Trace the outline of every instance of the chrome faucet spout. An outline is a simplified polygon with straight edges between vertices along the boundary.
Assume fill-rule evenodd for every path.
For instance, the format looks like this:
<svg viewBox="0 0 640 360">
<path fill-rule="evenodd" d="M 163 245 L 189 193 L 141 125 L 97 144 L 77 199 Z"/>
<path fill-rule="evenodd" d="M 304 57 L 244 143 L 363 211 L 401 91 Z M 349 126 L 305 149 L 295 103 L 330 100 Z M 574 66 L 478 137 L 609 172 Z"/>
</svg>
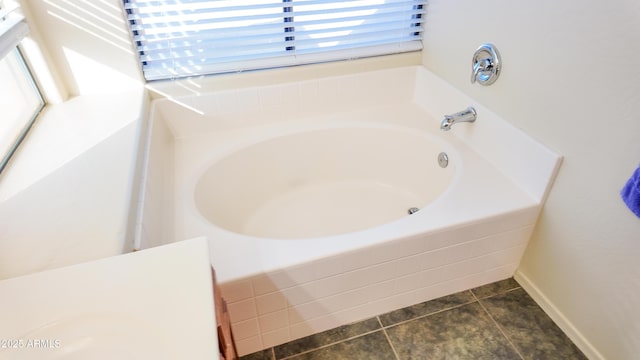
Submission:
<svg viewBox="0 0 640 360">
<path fill-rule="evenodd" d="M 452 126 L 456 123 L 463 122 L 474 122 L 477 118 L 477 113 L 475 109 L 471 106 L 466 109 L 457 113 L 450 115 L 445 115 L 445 116 L 441 123 L 440 129 L 444 131 L 450 130 Z"/>
</svg>

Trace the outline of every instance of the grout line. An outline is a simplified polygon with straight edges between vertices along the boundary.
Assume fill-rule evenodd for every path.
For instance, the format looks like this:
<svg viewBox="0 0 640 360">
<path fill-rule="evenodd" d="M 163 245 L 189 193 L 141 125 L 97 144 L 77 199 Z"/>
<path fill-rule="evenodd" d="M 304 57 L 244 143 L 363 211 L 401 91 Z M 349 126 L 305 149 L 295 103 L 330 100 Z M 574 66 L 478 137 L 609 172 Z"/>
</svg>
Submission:
<svg viewBox="0 0 640 360">
<path fill-rule="evenodd" d="M 409 322 L 427 317 L 457 308 L 468 305 L 477 301 L 478 301 L 474 295 L 474 300 L 461 304 L 449 307 L 442 309 L 426 314 L 421 315 L 405 320 L 404 320 L 385 326 L 380 321 L 381 325 L 384 329 L 404 324 Z"/>
<path fill-rule="evenodd" d="M 294 354 L 285 357 L 277 360 L 285 360 L 293 358 L 300 355 L 309 353 L 318 350 L 330 347 L 337 344 L 355 339 L 361 337 L 377 332 L 383 330 L 382 328 L 379 328 L 374 330 L 366 332 L 347 338 L 327 344 L 311 349 L 307 350 Z M 274 359 L 275 357 L 275 351 L 274 353 Z"/>
<path fill-rule="evenodd" d="M 400 358 L 391 340 L 388 335 L 386 328 L 382 323 L 378 315 L 376 318 L 378 321 L 378 322 L 380 325 L 384 335 L 391 348 L 396 360 L 400 360 Z"/>
<path fill-rule="evenodd" d="M 523 289 L 519 286 L 516 287 L 504 290 L 498 293 L 488 295 L 488 296 L 479 297 L 471 290 L 469 290 L 478 301 L 491 298 L 496 296 L 512 292 L 518 290 Z"/>
<path fill-rule="evenodd" d="M 472 294 L 480 306 L 491 320 L 500 332 L 505 338 L 520 358 L 520 359 L 525 360 L 524 356 L 520 353 L 519 349 L 515 346 L 511 339 L 506 333 L 503 329 L 489 312 L 486 308 L 473 292 L 471 291 Z M 483 299 L 485 299 L 493 296 L 490 296 Z"/>
</svg>

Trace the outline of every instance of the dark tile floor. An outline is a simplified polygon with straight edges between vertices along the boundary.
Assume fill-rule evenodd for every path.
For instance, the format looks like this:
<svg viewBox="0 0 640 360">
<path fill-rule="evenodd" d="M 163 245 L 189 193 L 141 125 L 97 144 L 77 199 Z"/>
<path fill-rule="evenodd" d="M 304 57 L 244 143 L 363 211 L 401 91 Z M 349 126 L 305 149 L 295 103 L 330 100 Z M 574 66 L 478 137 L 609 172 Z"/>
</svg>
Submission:
<svg viewBox="0 0 640 360">
<path fill-rule="evenodd" d="M 359 360 L 450 359 L 488 360 L 505 359 L 524 360 L 587 359 L 582 353 L 513 279 L 505 280 L 398 310 L 359 322 L 330 330 L 245 356 L 240 360 L 252 360 L 355 359 Z"/>
</svg>

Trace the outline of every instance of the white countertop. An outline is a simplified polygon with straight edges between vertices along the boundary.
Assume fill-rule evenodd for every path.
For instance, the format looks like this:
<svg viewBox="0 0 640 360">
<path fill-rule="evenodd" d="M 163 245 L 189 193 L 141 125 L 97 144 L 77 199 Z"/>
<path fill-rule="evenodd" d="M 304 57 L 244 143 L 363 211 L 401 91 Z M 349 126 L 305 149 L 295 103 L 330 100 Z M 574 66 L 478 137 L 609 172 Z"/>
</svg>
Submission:
<svg viewBox="0 0 640 360">
<path fill-rule="evenodd" d="M 198 238 L 146 250 L 0 281 L 0 359 L 191 359 L 219 359 L 218 351 L 211 269 L 206 238 Z"/>
</svg>

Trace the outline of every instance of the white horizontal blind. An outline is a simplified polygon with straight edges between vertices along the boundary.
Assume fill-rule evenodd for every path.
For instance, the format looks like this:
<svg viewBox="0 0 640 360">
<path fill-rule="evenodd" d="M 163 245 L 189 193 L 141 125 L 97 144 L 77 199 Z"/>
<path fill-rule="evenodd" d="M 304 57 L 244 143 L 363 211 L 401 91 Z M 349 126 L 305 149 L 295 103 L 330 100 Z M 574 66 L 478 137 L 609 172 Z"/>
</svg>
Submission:
<svg viewBox="0 0 640 360">
<path fill-rule="evenodd" d="M 10 0 L 0 0 L 0 59 L 4 58 L 7 54 L 15 48 L 18 44 L 28 33 L 28 27 L 20 11 L 19 7 L 16 1 Z"/>
<path fill-rule="evenodd" d="M 198 75 L 240 71 L 320 62 L 420 50 L 423 30 L 422 24 L 427 0 L 163 0 L 124 0 L 124 5 L 145 76 L 147 80 L 167 79 Z"/>
</svg>

